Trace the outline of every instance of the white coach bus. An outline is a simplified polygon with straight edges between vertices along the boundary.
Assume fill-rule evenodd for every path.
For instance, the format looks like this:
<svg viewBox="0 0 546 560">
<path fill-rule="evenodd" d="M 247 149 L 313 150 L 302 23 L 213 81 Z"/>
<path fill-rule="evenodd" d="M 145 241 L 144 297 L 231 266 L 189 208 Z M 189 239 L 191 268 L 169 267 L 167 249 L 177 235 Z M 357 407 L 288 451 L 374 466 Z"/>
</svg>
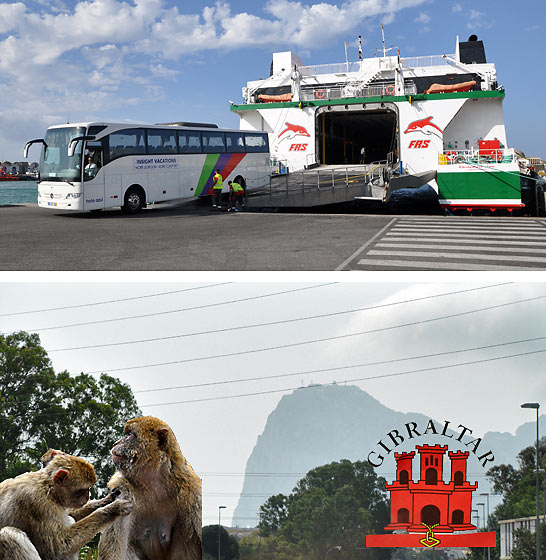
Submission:
<svg viewBox="0 0 546 560">
<path fill-rule="evenodd" d="M 248 191 L 269 186 L 270 170 L 268 135 L 264 132 L 219 129 L 216 125 L 196 123 L 168 123 L 159 125 L 100 123 L 54 125 L 48 129 L 44 138 L 30 141 L 25 146 L 24 154 L 27 158 L 29 147 L 36 142 L 42 144 L 38 183 L 38 203 L 40 207 L 81 211 L 89 211 L 120 206 L 127 213 L 138 212 L 147 204 L 208 195 L 212 193 L 212 178 L 218 168 L 223 178 L 226 192 L 228 180 L 242 179 Z"/>
</svg>

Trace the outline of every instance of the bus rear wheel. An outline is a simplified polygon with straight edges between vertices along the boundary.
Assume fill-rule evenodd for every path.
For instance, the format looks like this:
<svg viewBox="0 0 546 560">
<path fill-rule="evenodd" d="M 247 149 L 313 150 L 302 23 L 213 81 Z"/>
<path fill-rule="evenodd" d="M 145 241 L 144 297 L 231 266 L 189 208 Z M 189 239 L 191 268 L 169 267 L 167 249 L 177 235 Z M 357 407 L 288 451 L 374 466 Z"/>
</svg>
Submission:
<svg viewBox="0 0 546 560">
<path fill-rule="evenodd" d="M 134 214 L 140 211 L 144 205 L 145 202 L 143 192 L 139 187 L 132 187 L 127 190 L 124 199 L 124 204 L 122 207 L 122 211 L 127 214 Z"/>
</svg>

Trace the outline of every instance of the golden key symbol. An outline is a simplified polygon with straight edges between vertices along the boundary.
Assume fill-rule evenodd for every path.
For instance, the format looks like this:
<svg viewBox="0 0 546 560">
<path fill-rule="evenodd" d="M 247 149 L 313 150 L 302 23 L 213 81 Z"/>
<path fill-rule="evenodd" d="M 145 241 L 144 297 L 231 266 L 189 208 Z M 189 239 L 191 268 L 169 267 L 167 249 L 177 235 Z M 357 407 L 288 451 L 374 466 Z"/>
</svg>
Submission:
<svg viewBox="0 0 546 560">
<path fill-rule="evenodd" d="M 428 530 L 425 538 L 421 539 L 419 542 L 427 547 L 434 547 L 438 545 L 441 541 L 434 536 L 433 529 L 440 524 L 438 523 L 432 526 L 428 526 L 426 523 L 422 523 Z"/>
</svg>

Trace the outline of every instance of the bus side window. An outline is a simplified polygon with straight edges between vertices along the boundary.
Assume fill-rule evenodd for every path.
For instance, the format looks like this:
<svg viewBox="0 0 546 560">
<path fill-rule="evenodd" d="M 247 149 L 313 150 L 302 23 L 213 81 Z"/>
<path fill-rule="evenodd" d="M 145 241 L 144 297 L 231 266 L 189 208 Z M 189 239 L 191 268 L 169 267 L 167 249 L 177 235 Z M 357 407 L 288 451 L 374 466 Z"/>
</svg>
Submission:
<svg viewBox="0 0 546 560">
<path fill-rule="evenodd" d="M 164 154 L 177 153 L 176 138 L 176 131 L 172 130 L 147 129 L 147 138 L 148 154 Z"/>
<path fill-rule="evenodd" d="M 201 138 L 201 133 L 198 131 L 178 131 L 179 147 L 179 153 L 202 153 Z"/>
<path fill-rule="evenodd" d="M 223 153 L 226 151 L 225 146 L 225 136 L 223 132 L 216 132 L 202 131 L 203 147 L 203 152 L 208 153 Z"/>
<path fill-rule="evenodd" d="M 243 133 L 236 133 L 226 132 L 226 151 L 229 153 L 241 153 L 245 152 L 244 136 Z"/>
<path fill-rule="evenodd" d="M 110 160 L 126 155 L 145 154 L 146 150 L 145 143 L 145 129 L 124 129 L 110 134 L 109 138 Z"/>
<path fill-rule="evenodd" d="M 255 133 L 257 134 L 249 133 L 245 133 L 246 152 L 269 152 L 268 139 L 267 134 L 263 134 Z"/>
</svg>

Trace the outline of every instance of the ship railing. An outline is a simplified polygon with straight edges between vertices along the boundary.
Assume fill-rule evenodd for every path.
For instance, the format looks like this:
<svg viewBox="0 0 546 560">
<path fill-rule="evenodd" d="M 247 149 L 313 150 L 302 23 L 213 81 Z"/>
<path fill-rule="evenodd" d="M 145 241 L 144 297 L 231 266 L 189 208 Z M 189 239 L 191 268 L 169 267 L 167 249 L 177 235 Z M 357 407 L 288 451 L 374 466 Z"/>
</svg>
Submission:
<svg viewBox="0 0 546 560">
<path fill-rule="evenodd" d="M 335 63 L 310 66 L 299 66 L 298 69 L 302 76 L 311 76 L 323 74 L 343 74 L 356 72 L 360 72 L 361 68 L 360 62 L 344 62 L 342 63 Z"/>
<path fill-rule="evenodd" d="M 398 67 L 398 59 L 393 55 L 388 57 L 382 57 L 370 58 L 355 62 L 348 62 L 308 66 L 299 66 L 298 69 L 303 77 L 310 77 L 320 75 L 325 75 L 330 74 L 340 76 L 344 76 L 348 74 L 360 74 L 372 68 L 376 68 L 376 71 L 393 70 Z"/>
<path fill-rule="evenodd" d="M 431 56 L 417 57 L 401 58 L 401 63 L 403 67 L 408 68 L 424 67 L 443 66 L 450 65 L 442 55 L 433 55 Z M 451 54 L 446 56 L 453 58 L 457 58 L 455 54 Z"/>
<path fill-rule="evenodd" d="M 270 167 L 271 175 L 283 175 L 289 173 L 289 167 L 288 160 L 284 158 L 275 157 L 275 156 L 270 158 Z"/>
<path fill-rule="evenodd" d="M 479 149 L 473 148 L 469 150 L 446 149 L 438 155 L 438 165 L 466 164 L 475 166 L 496 164 L 505 163 L 514 163 L 516 156 L 514 149 Z"/>
<path fill-rule="evenodd" d="M 330 168 L 324 169 L 320 167 L 312 169 L 307 169 L 291 172 L 272 181 L 269 191 L 269 196 L 277 196 L 298 193 L 309 193 L 313 191 L 336 190 L 343 188 L 347 189 L 351 187 L 360 185 L 364 187 L 372 184 L 378 186 L 387 184 L 391 173 L 387 159 L 368 164 Z"/>
<path fill-rule="evenodd" d="M 344 99 L 356 97 L 360 97 L 364 98 L 373 97 L 391 96 L 396 95 L 396 88 L 394 81 L 376 85 L 372 85 L 358 88 L 358 84 L 351 84 L 331 86 L 318 86 L 302 88 L 300 97 L 302 101 L 314 101 L 340 99 Z M 404 86 L 404 95 L 414 95 L 418 92 L 414 82 L 407 82 Z"/>
</svg>

